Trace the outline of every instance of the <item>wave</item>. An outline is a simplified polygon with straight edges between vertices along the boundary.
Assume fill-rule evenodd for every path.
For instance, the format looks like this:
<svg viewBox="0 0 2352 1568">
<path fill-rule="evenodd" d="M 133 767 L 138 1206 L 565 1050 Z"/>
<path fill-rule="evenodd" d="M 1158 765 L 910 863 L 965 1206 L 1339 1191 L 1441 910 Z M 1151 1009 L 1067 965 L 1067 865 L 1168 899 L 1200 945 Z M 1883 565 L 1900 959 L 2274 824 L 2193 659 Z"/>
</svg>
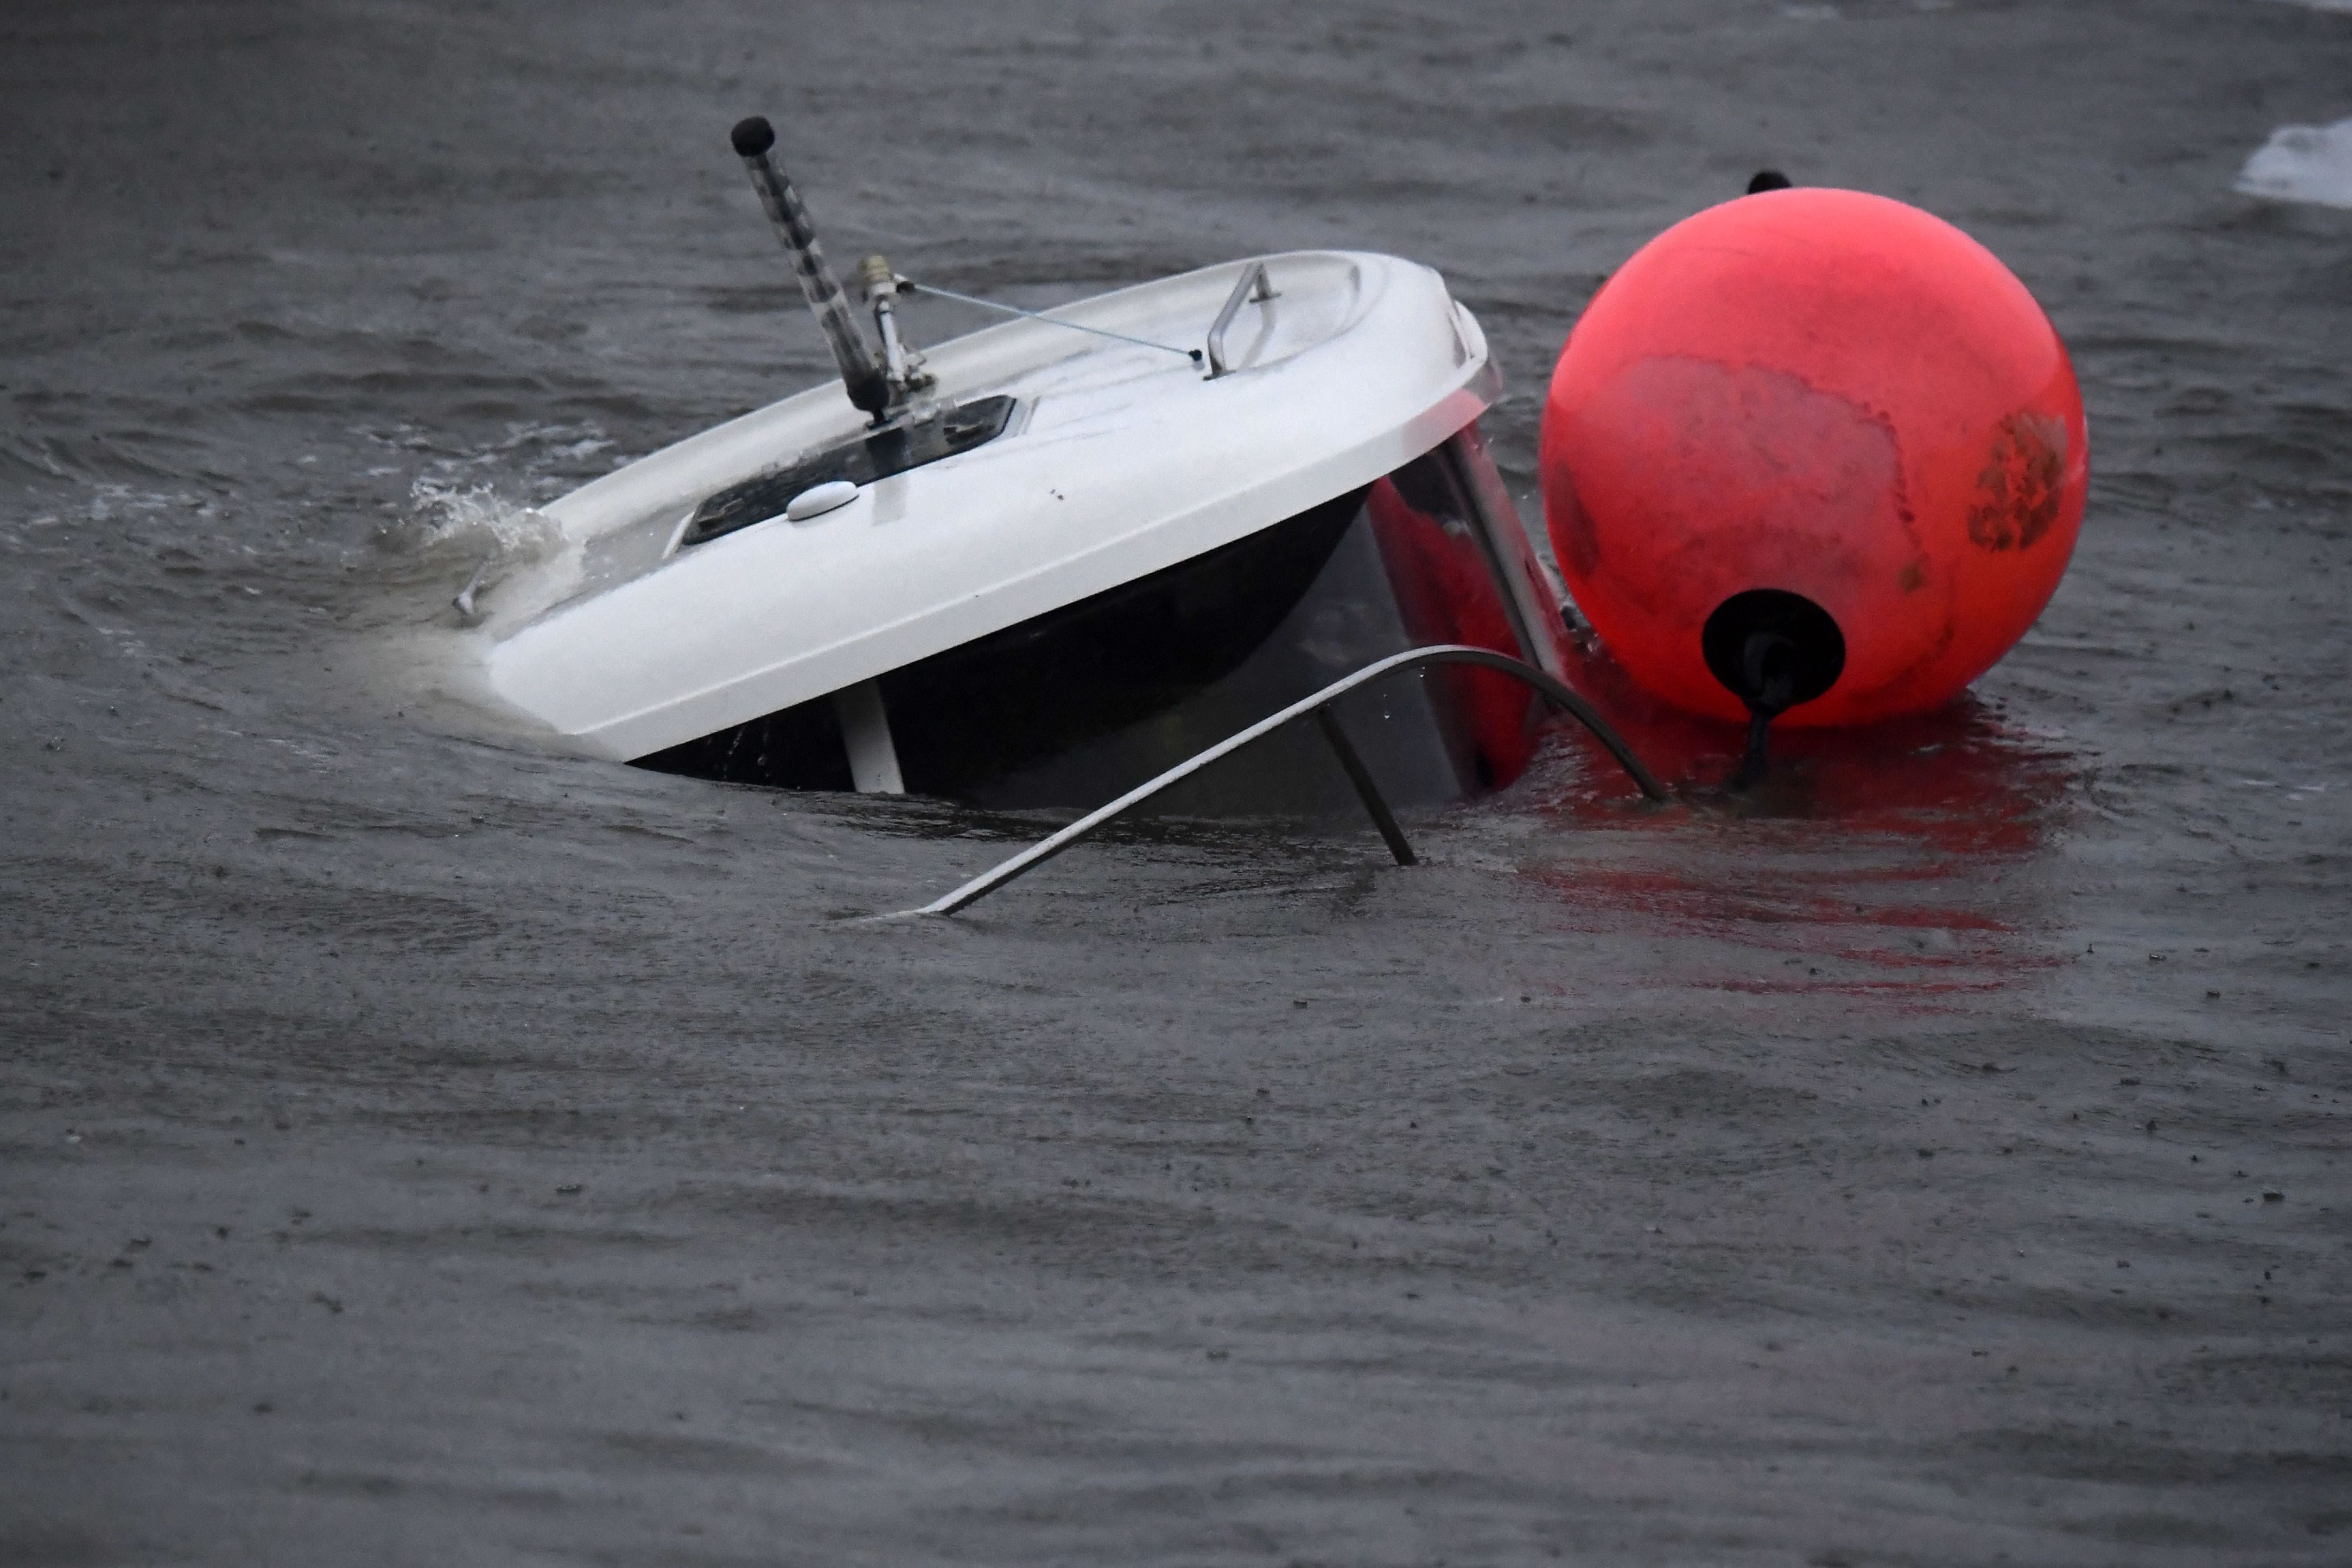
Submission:
<svg viewBox="0 0 2352 1568">
<path fill-rule="evenodd" d="M 409 510 L 380 529 L 376 541 L 383 549 L 429 568 L 460 561 L 493 560 L 513 563 L 540 559 L 562 544 L 561 528 L 537 509 L 504 498 L 489 483 L 457 484 L 428 475 L 413 483 Z"/>
<path fill-rule="evenodd" d="M 2352 118 L 2326 126 L 2290 125 L 2278 128 L 2264 145 L 2251 156 L 2234 184 L 2238 191 L 2261 197 L 2352 208 Z M 2352 12 L 2352 0 L 2332 7 Z"/>
</svg>

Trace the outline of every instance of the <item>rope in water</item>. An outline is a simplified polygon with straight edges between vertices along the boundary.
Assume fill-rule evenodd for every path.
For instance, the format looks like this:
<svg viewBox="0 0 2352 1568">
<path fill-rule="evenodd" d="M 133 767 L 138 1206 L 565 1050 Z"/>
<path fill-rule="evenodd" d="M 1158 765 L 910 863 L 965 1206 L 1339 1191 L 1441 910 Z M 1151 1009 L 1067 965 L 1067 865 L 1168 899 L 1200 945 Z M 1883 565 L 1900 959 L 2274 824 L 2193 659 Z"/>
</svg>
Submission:
<svg viewBox="0 0 2352 1568">
<path fill-rule="evenodd" d="M 1013 316 L 1036 321 L 1158 351 L 1182 355 L 1197 365 L 1203 361 L 1202 351 L 1185 349 L 1063 320 L 1041 313 L 963 294 L 934 285 L 902 279 L 899 285 L 908 291 L 924 293 Z"/>
</svg>

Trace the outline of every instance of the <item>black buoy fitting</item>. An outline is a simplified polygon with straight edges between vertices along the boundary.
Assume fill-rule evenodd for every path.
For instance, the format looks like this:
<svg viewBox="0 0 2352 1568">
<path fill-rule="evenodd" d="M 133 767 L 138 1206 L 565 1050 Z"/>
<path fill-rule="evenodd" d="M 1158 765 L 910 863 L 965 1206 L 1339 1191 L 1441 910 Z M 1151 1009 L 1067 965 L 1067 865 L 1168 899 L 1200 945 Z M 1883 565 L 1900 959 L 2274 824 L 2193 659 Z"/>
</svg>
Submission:
<svg viewBox="0 0 2352 1568">
<path fill-rule="evenodd" d="M 1783 173 L 1776 169 L 1768 168 L 1759 171 L 1752 176 L 1747 186 L 1747 194 L 1752 195 L 1777 190 L 1792 188 L 1793 182 Z"/>
<path fill-rule="evenodd" d="M 756 157 L 773 147 L 776 138 L 772 124 L 763 117 L 755 115 L 740 121 L 730 132 L 730 141 L 734 151 L 739 156 L 748 158 Z"/>
<path fill-rule="evenodd" d="M 1747 749 L 1731 787 L 1743 790 L 1760 781 L 1768 768 L 1768 737 L 1770 722 L 1786 710 L 1826 693 L 1841 676 L 1845 659 L 1845 641 L 1834 618 L 1809 598 L 1782 590 L 1756 589 L 1732 595 L 1715 609 L 1701 630 L 1702 653 L 1710 673 L 1750 710 Z"/>
</svg>

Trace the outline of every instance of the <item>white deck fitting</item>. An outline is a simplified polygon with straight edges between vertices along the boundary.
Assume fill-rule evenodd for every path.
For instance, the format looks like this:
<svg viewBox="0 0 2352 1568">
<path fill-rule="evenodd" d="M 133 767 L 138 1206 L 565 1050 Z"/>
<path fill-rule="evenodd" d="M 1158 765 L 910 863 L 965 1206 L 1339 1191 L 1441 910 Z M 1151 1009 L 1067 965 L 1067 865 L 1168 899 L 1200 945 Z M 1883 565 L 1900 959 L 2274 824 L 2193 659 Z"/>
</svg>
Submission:
<svg viewBox="0 0 2352 1568">
<path fill-rule="evenodd" d="M 709 494 L 858 436 L 865 425 L 835 381 L 761 409 L 633 463 L 545 508 L 570 548 L 499 585 L 481 629 L 488 684 L 497 697 L 593 755 L 633 759 L 858 683 L 1237 540 L 1397 468 L 1472 422 L 1499 394 L 1482 331 L 1428 268 L 1372 253 L 1305 252 L 1265 258 L 1276 298 L 1243 306 L 1224 341 L 1230 373 L 1213 379 L 1185 359 L 1027 321 L 1010 321 L 927 350 L 942 403 L 1006 393 L 1021 400 L 1008 431 L 985 446 L 866 486 L 852 502 L 800 523 L 777 518 L 681 551 L 677 542 L 686 518 Z M 1182 347 L 1197 347 L 1248 262 L 1238 261 L 1101 296 L 1055 310 L 1057 317 Z"/>
</svg>

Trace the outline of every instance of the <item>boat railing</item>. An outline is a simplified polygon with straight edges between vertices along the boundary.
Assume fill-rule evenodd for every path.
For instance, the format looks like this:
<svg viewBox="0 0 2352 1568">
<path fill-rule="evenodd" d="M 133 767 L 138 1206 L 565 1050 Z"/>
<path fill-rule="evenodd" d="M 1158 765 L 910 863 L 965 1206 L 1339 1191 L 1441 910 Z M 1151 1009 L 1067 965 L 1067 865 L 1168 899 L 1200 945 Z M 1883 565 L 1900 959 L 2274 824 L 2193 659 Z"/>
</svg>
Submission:
<svg viewBox="0 0 2352 1568">
<path fill-rule="evenodd" d="M 1224 336 L 1244 301 L 1268 302 L 1276 298 L 1265 261 L 1256 259 L 1245 266 L 1210 329 L 1206 340 L 1210 380 L 1227 374 L 1232 368 L 1224 358 Z"/>
<path fill-rule="evenodd" d="M 1585 699 L 1549 673 L 1520 660 L 1484 648 L 1461 645 L 1435 645 L 1413 648 L 1380 659 L 1226 738 L 1107 804 L 927 905 L 900 912 L 901 916 L 951 914 L 1013 881 L 1145 802 L 1257 741 L 1297 721 L 1312 717 L 1399 865 L 1412 866 L 1416 858 L 1397 820 L 1329 707 L 1336 699 L 1402 668 L 1460 664 L 1490 669 L 1522 682 L 1554 707 L 1574 718 L 1601 742 L 1649 801 L 1664 801 L 1666 794 L 1643 763 Z"/>
</svg>

